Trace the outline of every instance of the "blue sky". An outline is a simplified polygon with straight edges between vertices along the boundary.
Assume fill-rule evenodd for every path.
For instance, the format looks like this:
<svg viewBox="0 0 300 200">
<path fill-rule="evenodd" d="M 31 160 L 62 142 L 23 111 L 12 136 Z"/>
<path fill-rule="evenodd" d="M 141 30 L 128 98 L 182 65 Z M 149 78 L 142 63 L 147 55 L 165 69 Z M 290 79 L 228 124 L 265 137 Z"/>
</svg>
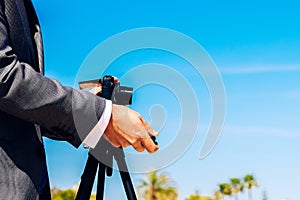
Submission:
<svg viewBox="0 0 300 200">
<path fill-rule="evenodd" d="M 248 173 L 253 173 L 261 186 L 254 191 L 255 199 L 261 199 L 261 194 L 265 189 L 270 200 L 283 199 L 295 200 L 300 198 L 298 187 L 300 178 L 298 153 L 300 149 L 300 108 L 299 104 L 300 100 L 300 23 L 299 2 L 287 0 L 283 2 L 267 1 L 253 1 L 249 2 L 237 1 L 160 1 L 102 1 L 92 0 L 85 2 L 74 0 L 55 0 L 47 1 L 33 0 L 40 19 L 44 38 L 46 70 L 46 75 L 56 78 L 65 85 L 73 86 L 77 72 L 85 58 L 99 43 L 116 34 L 133 28 L 150 27 L 161 27 L 175 30 L 187 35 L 203 46 L 219 68 L 223 79 L 227 98 L 226 119 L 222 136 L 211 154 L 203 160 L 199 160 L 199 151 L 210 117 L 210 104 L 209 95 L 202 79 L 190 79 L 199 100 L 200 114 L 200 128 L 194 142 L 186 153 L 171 165 L 162 170 L 170 174 L 179 189 L 179 197 L 182 199 L 196 190 L 203 194 L 211 194 L 220 182 L 226 182 L 231 177 L 240 177 Z M 71 187 L 79 181 L 86 157 L 86 151 L 81 149 L 76 150 L 67 143 L 45 140 L 51 185 L 65 188 Z M 167 145 L 172 138 L 173 127 L 178 123 L 179 112 L 175 106 L 176 102 L 173 96 L 159 88 L 144 88 L 148 95 L 144 95 L 142 90 L 136 91 L 133 108 L 139 111 L 149 122 L 148 109 L 151 105 L 159 103 L 165 106 L 166 111 L 172 111 L 158 140 L 161 146 Z M 117 66 L 124 66 L 127 70 L 136 65 L 155 62 L 165 64 L 179 71 L 189 67 L 186 63 L 173 55 L 154 50 L 134 52 L 124 56 L 112 63 L 112 72 L 122 75 Z M 118 175 L 108 182 L 107 199 L 124 199 Z M 134 174 L 134 184 L 141 177 Z M 187 73 L 186 78 L 192 75 Z"/>
</svg>

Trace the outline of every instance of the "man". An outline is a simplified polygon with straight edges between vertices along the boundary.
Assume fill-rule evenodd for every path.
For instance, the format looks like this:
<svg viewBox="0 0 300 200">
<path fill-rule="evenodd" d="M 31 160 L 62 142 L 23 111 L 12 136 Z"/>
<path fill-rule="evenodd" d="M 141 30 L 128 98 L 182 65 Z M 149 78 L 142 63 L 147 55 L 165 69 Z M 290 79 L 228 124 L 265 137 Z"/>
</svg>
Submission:
<svg viewBox="0 0 300 200">
<path fill-rule="evenodd" d="M 53 139 L 65 140 L 77 148 L 82 142 L 94 148 L 102 135 L 116 147 L 132 145 L 138 151 L 146 150 L 151 153 L 155 152 L 159 147 L 150 140 L 149 134 L 156 135 L 152 128 L 147 124 L 139 114 L 123 106 L 111 105 L 111 102 L 96 96 L 91 93 L 62 86 L 59 82 L 43 76 L 43 52 L 40 28 L 34 8 L 30 0 L 0 0 L 0 199 L 25 199 L 50 199 L 49 183 L 42 139 L 42 134 Z"/>
</svg>

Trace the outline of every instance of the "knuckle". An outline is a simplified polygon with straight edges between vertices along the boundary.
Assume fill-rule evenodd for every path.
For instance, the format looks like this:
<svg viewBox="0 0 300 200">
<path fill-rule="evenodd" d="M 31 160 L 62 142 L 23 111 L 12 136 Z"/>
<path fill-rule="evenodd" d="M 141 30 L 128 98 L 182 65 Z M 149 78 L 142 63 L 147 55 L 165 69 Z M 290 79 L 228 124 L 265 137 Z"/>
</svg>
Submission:
<svg viewBox="0 0 300 200">
<path fill-rule="evenodd" d="M 139 127 L 143 125 L 141 121 L 142 120 L 136 119 L 133 121 L 134 126 L 135 126 Z"/>
<path fill-rule="evenodd" d="M 137 139 L 136 138 L 132 144 L 134 146 L 139 146 L 140 145 L 140 141 Z"/>
<path fill-rule="evenodd" d="M 158 146 L 154 145 L 156 146 L 152 145 L 150 145 L 152 146 L 147 149 L 149 153 L 153 153 L 157 151 L 158 150 Z"/>
<path fill-rule="evenodd" d="M 144 148 L 136 148 L 134 149 L 138 152 L 143 152 L 144 150 Z"/>
<path fill-rule="evenodd" d="M 137 118 L 142 119 L 142 118 L 141 114 L 135 111 L 134 111 L 136 115 Z"/>
<path fill-rule="evenodd" d="M 117 148 L 119 148 L 121 145 L 114 143 L 112 145 Z"/>
<path fill-rule="evenodd" d="M 141 141 L 141 136 L 138 134 L 132 134 L 132 135 L 129 140 L 130 144 L 135 145 L 140 143 Z"/>
</svg>

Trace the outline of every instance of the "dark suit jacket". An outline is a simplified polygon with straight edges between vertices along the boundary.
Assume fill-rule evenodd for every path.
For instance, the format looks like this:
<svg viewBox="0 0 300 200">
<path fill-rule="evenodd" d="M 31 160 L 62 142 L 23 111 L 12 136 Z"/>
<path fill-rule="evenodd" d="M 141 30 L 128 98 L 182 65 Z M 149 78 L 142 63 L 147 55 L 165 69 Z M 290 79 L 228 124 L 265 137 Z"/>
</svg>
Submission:
<svg viewBox="0 0 300 200">
<path fill-rule="evenodd" d="M 47 170 L 45 162 L 45 155 L 42 140 L 42 135 L 55 139 L 65 140 L 77 147 L 100 118 L 105 106 L 105 101 L 88 92 L 75 90 L 71 88 L 65 87 L 56 81 L 43 76 L 43 56 L 41 34 L 37 17 L 32 4 L 30 0 L 0 0 L 0 199 L 12 200 L 21 199 L 50 199 Z"/>
</svg>

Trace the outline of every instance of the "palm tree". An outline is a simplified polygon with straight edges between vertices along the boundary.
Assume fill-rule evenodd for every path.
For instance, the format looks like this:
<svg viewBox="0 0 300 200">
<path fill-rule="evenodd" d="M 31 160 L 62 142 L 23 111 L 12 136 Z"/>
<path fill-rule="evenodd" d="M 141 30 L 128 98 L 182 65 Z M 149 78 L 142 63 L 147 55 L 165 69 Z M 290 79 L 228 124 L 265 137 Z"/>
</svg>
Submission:
<svg viewBox="0 0 300 200">
<path fill-rule="evenodd" d="M 191 195 L 187 198 L 184 200 L 212 200 L 212 198 L 208 196 L 201 196 L 199 193 L 199 191 L 196 191 L 195 193 Z"/>
<path fill-rule="evenodd" d="M 219 200 L 223 199 L 223 195 L 224 196 L 220 191 L 215 191 L 214 194 L 214 198 L 215 200 Z"/>
<path fill-rule="evenodd" d="M 231 188 L 229 183 L 223 183 L 219 184 L 219 191 L 223 194 L 224 198 L 226 196 L 231 196 L 232 192 Z"/>
<path fill-rule="evenodd" d="M 262 200 L 268 200 L 267 193 L 264 189 L 263 193 Z"/>
<path fill-rule="evenodd" d="M 245 185 L 248 190 L 248 200 L 252 200 L 253 199 L 252 194 L 252 188 L 258 186 L 258 183 L 257 182 L 252 174 L 247 174 L 246 176 L 245 174 L 244 181 Z"/>
<path fill-rule="evenodd" d="M 75 199 L 75 196 L 76 192 L 74 190 L 70 189 L 63 190 L 56 188 L 51 188 L 51 192 L 52 198 L 54 200 L 71 200 Z"/>
<path fill-rule="evenodd" d="M 146 179 L 141 180 L 141 184 L 137 187 L 142 197 L 146 200 L 166 200 L 164 199 L 172 200 L 176 200 L 178 195 L 176 189 L 173 185 L 172 187 L 173 183 L 172 180 L 165 174 L 160 173 L 159 175 L 156 170 L 148 174 Z"/>
<path fill-rule="evenodd" d="M 233 193 L 236 200 L 238 200 L 238 196 L 239 192 L 242 192 L 244 187 L 245 186 L 241 183 L 241 179 L 237 178 L 231 178 L 230 181 L 232 193 Z"/>
<path fill-rule="evenodd" d="M 51 188 L 51 192 L 52 200 L 74 200 L 76 196 L 76 194 L 78 190 L 79 185 L 78 183 L 75 187 L 68 189 L 60 189 L 55 187 Z M 90 199 L 91 200 L 96 200 L 96 194 L 91 194 Z"/>
</svg>

